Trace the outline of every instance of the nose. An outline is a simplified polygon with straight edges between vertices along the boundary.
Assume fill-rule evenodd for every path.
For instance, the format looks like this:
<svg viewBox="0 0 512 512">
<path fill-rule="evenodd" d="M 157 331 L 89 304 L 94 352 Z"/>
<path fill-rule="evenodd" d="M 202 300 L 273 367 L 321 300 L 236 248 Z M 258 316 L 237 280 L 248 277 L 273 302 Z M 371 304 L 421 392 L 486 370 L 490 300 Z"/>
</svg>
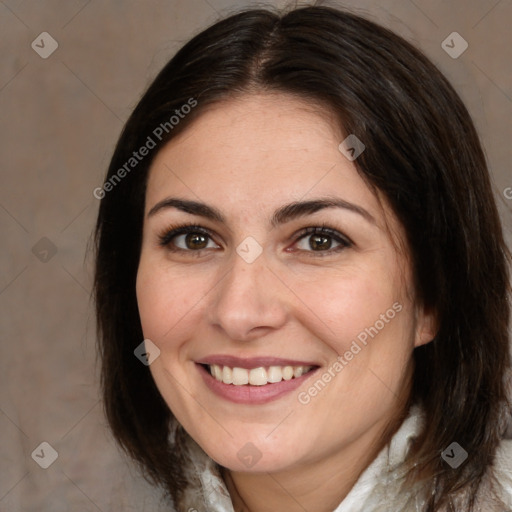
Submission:
<svg viewBox="0 0 512 512">
<path fill-rule="evenodd" d="M 234 341 L 251 341 L 281 327 L 286 323 L 288 312 L 285 287 L 269 267 L 263 254 L 254 262 L 248 263 L 234 252 L 230 269 L 212 293 L 210 306 L 208 310 L 210 324 L 222 331 L 223 335 Z"/>
</svg>

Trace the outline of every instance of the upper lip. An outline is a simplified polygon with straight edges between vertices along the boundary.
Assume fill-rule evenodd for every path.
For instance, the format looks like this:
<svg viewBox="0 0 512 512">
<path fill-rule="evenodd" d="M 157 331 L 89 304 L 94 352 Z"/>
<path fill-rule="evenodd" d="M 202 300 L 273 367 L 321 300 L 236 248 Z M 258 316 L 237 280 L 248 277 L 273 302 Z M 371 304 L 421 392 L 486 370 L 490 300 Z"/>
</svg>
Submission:
<svg viewBox="0 0 512 512">
<path fill-rule="evenodd" d="M 264 356 L 260 357 L 242 358 L 229 355 L 212 355 L 203 358 L 196 361 L 197 364 L 210 365 L 227 366 L 232 368 L 235 367 L 249 369 L 274 366 L 318 366 L 318 364 L 312 362 L 287 359 Z"/>
</svg>

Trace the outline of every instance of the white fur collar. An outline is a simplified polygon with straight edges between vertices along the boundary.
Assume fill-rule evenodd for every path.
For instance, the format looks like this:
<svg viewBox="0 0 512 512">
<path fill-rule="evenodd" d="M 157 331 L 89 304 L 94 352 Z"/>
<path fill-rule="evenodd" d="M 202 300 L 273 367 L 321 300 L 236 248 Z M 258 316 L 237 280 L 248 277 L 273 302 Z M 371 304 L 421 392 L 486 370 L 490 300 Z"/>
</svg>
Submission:
<svg viewBox="0 0 512 512">
<path fill-rule="evenodd" d="M 413 489 L 405 493 L 400 490 L 403 475 L 397 469 L 406 456 L 412 440 L 420 433 L 424 425 L 424 419 L 421 409 L 417 406 L 413 406 L 409 414 L 391 440 L 362 474 L 350 492 L 333 512 L 414 512 L 421 511 L 425 496 L 421 497 L 421 490 Z M 186 473 L 190 485 L 185 492 L 178 512 L 202 511 L 215 512 L 234 512 L 230 497 L 217 465 L 191 438 L 188 447 L 189 463 Z M 501 512 L 512 509 L 512 439 L 504 439 L 497 452 L 492 473 L 486 481 L 479 496 L 479 508 L 484 512 Z M 497 493 L 502 502 L 498 504 L 490 496 Z"/>
</svg>

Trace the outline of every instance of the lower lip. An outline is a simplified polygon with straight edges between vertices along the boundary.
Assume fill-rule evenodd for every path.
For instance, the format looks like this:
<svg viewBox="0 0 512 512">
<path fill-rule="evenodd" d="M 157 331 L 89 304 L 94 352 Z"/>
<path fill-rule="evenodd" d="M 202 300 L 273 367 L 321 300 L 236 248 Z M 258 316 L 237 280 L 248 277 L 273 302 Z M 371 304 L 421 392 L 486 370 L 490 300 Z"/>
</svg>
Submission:
<svg viewBox="0 0 512 512">
<path fill-rule="evenodd" d="M 301 377 L 293 378 L 287 381 L 283 380 L 278 383 L 270 383 L 262 386 L 248 385 L 240 385 L 226 384 L 216 379 L 200 364 L 196 364 L 205 383 L 211 391 L 220 397 L 235 403 L 244 404 L 264 404 L 278 399 L 290 393 L 296 389 L 307 379 L 317 371 L 317 367 Z"/>
</svg>

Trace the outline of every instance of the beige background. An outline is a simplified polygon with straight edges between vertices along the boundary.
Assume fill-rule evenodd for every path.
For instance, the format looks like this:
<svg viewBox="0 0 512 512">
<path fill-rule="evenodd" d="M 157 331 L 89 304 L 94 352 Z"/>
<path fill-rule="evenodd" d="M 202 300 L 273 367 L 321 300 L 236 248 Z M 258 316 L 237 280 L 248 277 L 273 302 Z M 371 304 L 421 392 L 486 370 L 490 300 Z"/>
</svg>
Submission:
<svg viewBox="0 0 512 512">
<path fill-rule="evenodd" d="M 106 429 L 98 394 L 94 328 L 90 298 L 92 262 L 84 257 L 99 203 L 91 193 L 100 184 L 122 125 L 150 80 L 185 40 L 220 17 L 251 2 L 216 0 L 89 1 L 85 0 L 7 0 L 0 2 L 0 144 L 2 183 L 0 194 L 1 257 L 0 296 L 2 342 L 0 346 L 0 511 L 163 511 L 157 504 L 157 496 L 123 460 Z M 512 83 L 511 78 L 512 0 L 382 0 L 337 2 L 363 13 L 402 34 L 423 49 L 456 86 L 473 115 L 485 145 L 509 243 L 512 230 L 512 200 L 504 197 L 505 188 L 512 187 L 511 158 Z M 461 34 L 470 46 L 458 59 L 452 59 L 440 45 L 453 30 Z M 47 469 L 40 468 L 30 455 L 45 440 L 58 452 L 58 459 Z M 58 49 L 44 60 L 30 46 L 41 32 L 48 32 L 58 43 Z"/>
</svg>

